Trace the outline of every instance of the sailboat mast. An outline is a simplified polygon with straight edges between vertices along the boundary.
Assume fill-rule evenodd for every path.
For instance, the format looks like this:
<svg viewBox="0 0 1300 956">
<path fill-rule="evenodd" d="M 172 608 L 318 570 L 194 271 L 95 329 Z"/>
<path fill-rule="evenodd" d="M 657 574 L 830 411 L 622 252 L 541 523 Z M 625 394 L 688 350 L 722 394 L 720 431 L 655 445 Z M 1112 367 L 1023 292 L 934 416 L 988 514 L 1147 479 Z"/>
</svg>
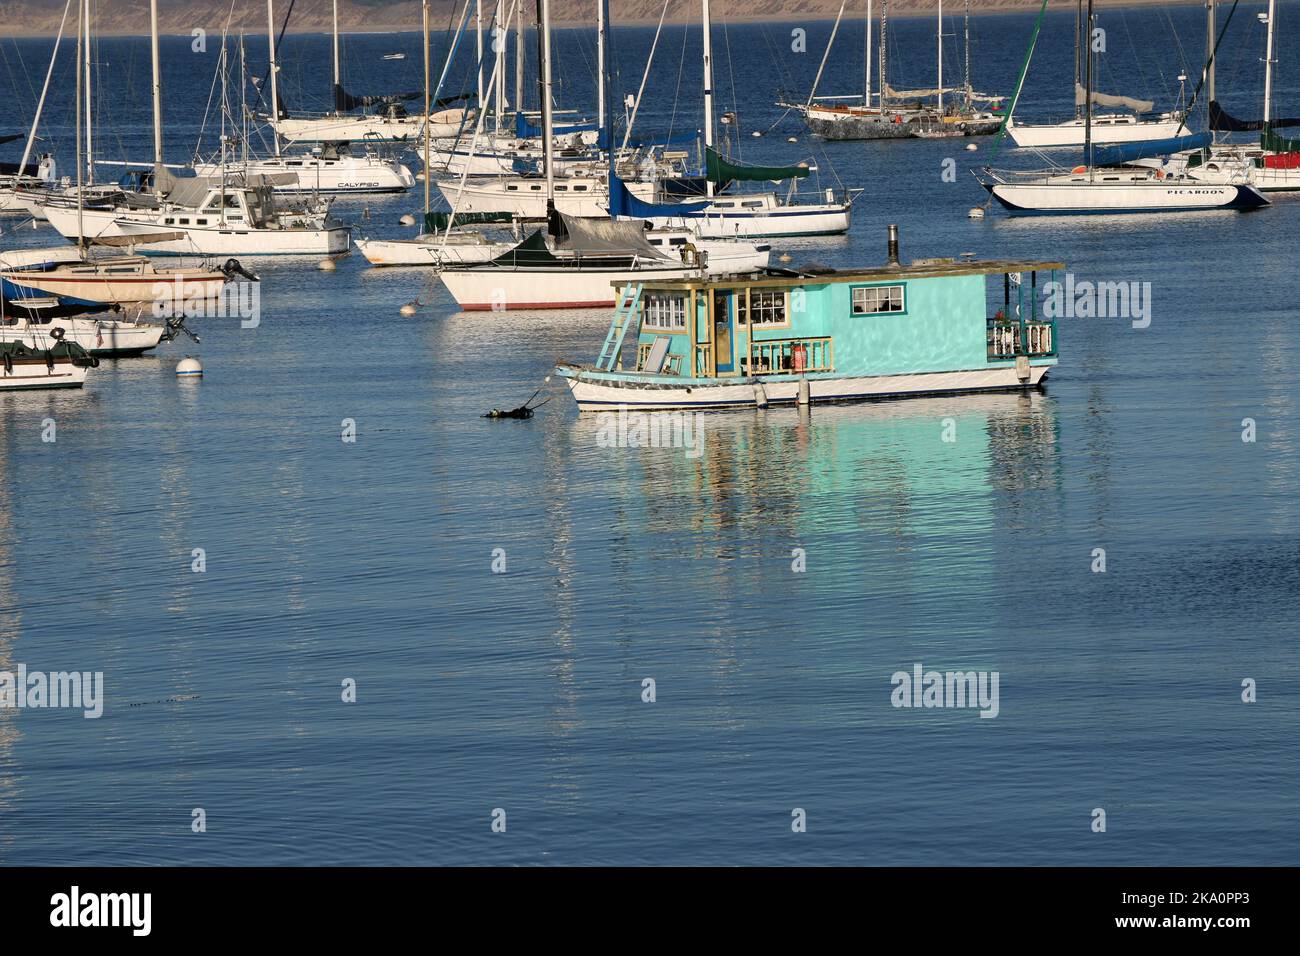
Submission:
<svg viewBox="0 0 1300 956">
<path fill-rule="evenodd" d="M 703 36 L 704 124 L 704 139 L 706 151 L 714 146 L 713 91 L 713 76 L 711 38 L 711 16 L 709 0 L 702 0 Z M 706 195 L 711 198 L 714 194 L 714 183 L 706 176 Z"/>
<path fill-rule="evenodd" d="M 484 109 L 483 40 L 482 7 L 481 0 L 476 0 L 475 4 L 476 30 L 476 60 L 477 82 L 477 103 L 480 110 Z"/>
<path fill-rule="evenodd" d="M 519 113 L 524 111 L 524 91 L 526 52 L 523 7 L 520 6 L 515 28 L 515 108 Z"/>
<path fill-rule="evenodd" d="M 157 0 L 150 0 L 152 81 L 154 151 L 154 194 L 161 197 L 161 178 L 163 158 L 161 87 Z"/>
<path fill-rule="evenodd" d="M 1265 74 L 1263 115 L 1263 125 L 1265 132 L 1269 130 L 1271 115 L 1272 67 L 1273 67 L 1275 0 L 1269 0 L 1267 17 L 1268 17 L 1266 40 Z"/>
<path fill-rule="evenodd" d="M 604 0 L 597 0 L 597 12 L 598 46 L 597 55 L 598 91 L 598 122 L 600 129 L 604 130 L 606 119 L 606 78 L 605 74 L 606 44 L 607 40 L 606 33 L 605 11 Z M 611 142 L 613 137 L 608 137 Z M 611 144 L 607 142 L 607 147 Z"/>
<path fill-rule="evenodd" d="M 81 59 L 83 40 L 83 32 L 87 26 L 84 15 L 85 5 L 79 9 L 77 37 L 75 94 L 76 112 L 75 120 L 77 159 L 76 165 L 77 173 L 77 245 L 79 253 L 84 257 L 86 245 L 86 241 L 83 223 L 83 182 L 81 162 L 83 146 L 82 131 L 82 90 L 83 64 Z"/>
<path fill-rule="evenodd" d="M 965 62 L 964 77 L 964 86 L 967 102 L 967 109 L 973 108 L 970 62 L 970 0 L 965 0 L 964 15 L 964 58 Z"/>
<path fill-rule="evenodd" d="M 544 173 L 545 173 L 548 220 L 554 207 L 553 129 L 552 103 L 551 30 L 549 0 L 540 0 L 541 8 L 541 61 L 543 141 Z"/>
<path fill-rule="evenodd" d="M 341 84 L 340 55 L 338 21 L 338 0 L 332 0 L 332 49 L 333 71 L 333 86 L 337 89 Z"/>
<path fill-rule="evenodd" d="M 424 72 L 424 123 L 423 152 L 424 210 L 426 221 L 430 208 L 430 170 L 431 124 L 429 118 L 431 114 L 431 92 L 430 88 L 431 72 L 430 25 L 429 0 L 422 0 L 422 37 Z M 423 232 L 425 227 L 423 222 L 421 226 Z"/>
<path fill-rule="evenodd" d="M 24 174 L 36 139 L 36 135 L 55 64 L 65 25 L 73 0 L 67 0 L 58 32 L 55 39 L 50 61 L 40 97 L 36 107 L 31 128 L 25 144 L 24 151 L 18 169 L 20 175 Z"/>
<path fill-rule="evenodd" d="M 867 0 L 866 24 L 865 28 L 866 34 L 864 49 L 865 55 L 864 98 L 863 107 L 869 109 L 871 104 L 872 70 L 872 0 Z"/>
<path fill-rule="evenodd" d="M 848 0 L 842 0 L 842 2 L 833 25 L 832 31 L 811 88 L 805 109 L 811 107 L 813 101 L 834 43 L 843 14 Z"/>
<path fill-rule="evenodd" d="M 1215 82 L 1215 71 L 1214 52 L 1216 44 L 1217 16 L 1217 9 L 1216 0 L 1207 0 L 1206 7 L 1207 14 L 1206 29 L 1206 57 L 1209 65 L 1206 80 L 1208 102 L 1216 101 Z"/>
<path fill-rule="evenodd" d="M 1085 91 L 1085 132 L 1084 153 L 1085 163 L 1091 174 L 1092 166 L 1092 111 L 1093 65 L 1092 45 L 1091 41 L 1093 26 L 1093 0 L 1088 0 L 1084 50 L 1085 56 L 1085 72 L 1086 76 Z"/>
<path fill-rule="evenodd" d="M 943 110 L 943 7 L 942 0 L 938 0 L 937 11 L 937 31 L 936 35 L 937 41 L 937 101 L 938 111 L 942 116 Z"/>
<path fill-rule="evenodd" d="M 87 182 L 93 185 L 94 179 L 92 131 L 92 99 L 91 76 L 92 57 L 91 48 L 91 0 L 85 0 L 84 9 L 84 22 L 85 44 L 84 52 L 85 126 L 85 157 Z"/>
<path fill-rule="evenodd" d="M 882 7 L 880 19 L 879 64 L 879 99 L 882 112 L 885 108 L 888 87 L 887 82 L 886 57 L 887 57 L 886 42 L 889 0 L 882 0 Z"/>
<path fill-rule="evenodd" d="M 276 44 L 274 29 L 274 13 L 273 6 L 274 0 L 267 0 L 267 27 L 269 51 L 269 70 L 271 94 L 272 132 L 275 156 L 280 157 L 280 140 L 278 132 L 279 113 L 278 94 L 278 70 Z M 155 5 L 157 0 L 151 0 Z"/>
<path fill-rule="evenodd" d="M 1084 78 L 1082 72 L 1083 68 L 1082 59 L 1083 28 L 1082 11 L 1083 0 L 1076 0 L 1076 29 L 1074 49 L 1075 61 L 1074 81 L 1076 91 L 1083 83 Z M 1081 106 L 1078 102 L 1076 92 L 1075 99 L 1075 111 L 1076 119 L 1081 118 Z"/>
</svg>

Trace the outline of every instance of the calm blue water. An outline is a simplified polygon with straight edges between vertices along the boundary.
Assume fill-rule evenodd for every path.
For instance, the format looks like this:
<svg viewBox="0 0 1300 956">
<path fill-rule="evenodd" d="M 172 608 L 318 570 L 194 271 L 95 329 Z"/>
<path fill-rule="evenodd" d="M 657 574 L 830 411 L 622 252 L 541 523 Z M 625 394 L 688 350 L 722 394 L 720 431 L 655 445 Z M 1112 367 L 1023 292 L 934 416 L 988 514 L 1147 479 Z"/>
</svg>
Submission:
<svg viewBox="0 0 1300 956">
<path fill-rule="evenodd" d="M 1260 213 L 1097 220 L 967 220 L 982 195 L 969 176 L 941 180 L 945 157 L 964 169 L 987 156 L 943 140 L 815 147 L 792 120 L 742 147 L 754 161 L 815 158 L 863 194 L 848 239 L 778 249 L 835 266 L 881 262 L 886 222 L 901 224 L 904 255 L 1059 256 L 1079 278 L 1151 281 L 1152 325 L 1093 319 L 1062 323 L 1062 362 L 1043 394 L 708 415 L 704 453 L 605 448 L 559 388 L 531 422 L 482 420 L 489 407 L 522 403 L 559 358 L 593 357 L 609 320 L 602 313 L 462 315 L 428 273 L 369 270 L 358 255 L 324 275 L 310 262 L 261 263 L 263 324 L 204 323 L 202 345 L 166 345 L 155 357 L 104 363 L 84 392 L 0 395 L 0 668 L 103 670 L 108 699 L 99 721 L 72 711 L 0 711 L 0 861 L 7 863 L 454 863 L 1277 864 L 1294 862 L 1300 570 L 1300 478 L 1294 250 L 1300 203 L 1284 198 Z M 807 55 L 788 54 L 790 25 L 719 27 L 719 94 L 748 130 L 776 122 L 778 87 L 807 90 L 830 24 L 810 23 Z M 1105 14 L 1115 88 L 1169 102 L 1202 43 L 1200 8 Z M 148 158 L 147 42 L 122 39 L 100 45 L 105 153 Z M 891 708 L 891 674 L 924 667 L 1001 672 L 1000 716 Z M 661 44 L 646 128 L 687 130 L 698 121 L 697 34 L 672 30 Z M 216 58 L 166 40 L 169 159 L 192 151 Z M 344 47 L 352 89 L 418 87 L 417 37 L 349 38 Z M 1050 16 L 1022 110 L 1037 117 L 1068 110 L 1073 17 Z M 1243 7 L 1221 51 L 1220 99 L 1242 117 L 1257 111 L 1262 31 Z M 976 20 L 976 87 L 1010 90 L 1033 18 L 1009 15 Z M 285 81 L 296 107 L 324 104 L 328 40 L 289 37 Z M 48 41 L 2 41 L 14 129 L 30 107 L 47 56 Z M 896 85 L 927 83 L 932 24 L 904 21 L 897 26 Z M 560 33 L 567 105 L 582 107 L 594 53 L 590 34 Z M 364 234 L 397 235 L 415 197 L 339 207 Z M 861 33 L 846 24 L 823 91 L 850 92 L 859 83 Z M 1297 41 L 1281 5 L 1278 110 L 1295 115 Z M 651 31 L 618 33 L 623 86 L 634 87 Z M 51 103 L 50 142 L 71 162 L 68 102 Z M 186 351 L 208 368 L 202 383 L 177 383 L 171 369 Z M 3 223 L 11 245 L 56 241 L 11 219 Z M 1107 810 L 1108 833 L 1089 832 L 1093 807 Z M 1258 703 L 1240 702 L 1242 679 L 1258 681 Z M 794 807 L 808 811 L 808 833 L 790 832 Z M 493 808 L 507 810 L 507 833 L 490 832 Z M 1091 573 L 1093 548 L 1106 549 L 1108 572 Z M 207 833 L 191 833 L 191 810 L 206 810 Z M 340 441 L 342 419 L 357 421 L 356 444 Z M 792 548 L 806 549 L 807 572 L 791 572 Z M 1257 421 L 1258 441 L 1241 442 L 1242 418 Z M 657 681 L 657 703 L 640 702 L 645 677 Z M 206 550 L 207 572 L 191 572 L 192 549 Z M 357 681 L 357 703 L 340 701 L 344 679 Z M 57 421 L 57 442 L 41 442 L 43 419 Z M 940 441 L 944 418 L 956 420 L 957 442 Z M 409 320 L 397 308 L 419 296 L 424 307 Z M 506 551 L 507 573 L 490 572 L 496 548 Z"/>
</svg>

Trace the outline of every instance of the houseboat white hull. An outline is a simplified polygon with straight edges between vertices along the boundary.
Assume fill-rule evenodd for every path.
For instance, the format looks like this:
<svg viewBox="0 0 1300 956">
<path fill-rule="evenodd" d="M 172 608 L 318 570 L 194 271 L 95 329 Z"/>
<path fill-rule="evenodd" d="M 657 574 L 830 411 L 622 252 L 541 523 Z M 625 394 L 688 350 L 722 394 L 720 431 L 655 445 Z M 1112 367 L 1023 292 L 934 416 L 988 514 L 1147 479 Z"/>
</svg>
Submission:
<svg viewBox="0 0 1300 956">
<path fill-rule="evenodd" d="M 147 254 L 191 255 L 332 255 L 347 252 L 350 246 L 350 229 L 341 225 L 329 225 L 318 228 L 251 228 L 246 225 L 222 224 L 214 218 L 211 225 L 184 224 L 177 221 L 182 218 L 197 218 L 201 215 L 187 210 L 152 213 L 124 213 L 114 210 L 86 210 L 66 209 L 49 206 L 46 210 L 51 225 L 65 237 L 75 242 L 80 234 L 91 239 L 144 239 L 164 233 L 183 232 L 183 238 L 146 242 L 138 250 Z"/>
<path fill-rule="evenodd" d="M 845 401 L 984 391 L 1003 391 L 1035 387 L 1043 381 L 1056 359 L 1034 359 L 1024 380 L 1010 367 L 914 374 L 871 376 L 837 376 L 833 373 L 684 380 L 671 376 L 625 378 L 616 373 L 571 365 L 558 365 L 557 372 L 564 378 L 581 411 L 607 411 L 621 407 L 648 410 L 753 407 L 798 403 L 801 381 L 807 381 L 811 402 Z"/>
<path fill-rule="evenodd" d="M 1159 140 L 1175 137 L 1183 127 L 1178 118 L 1164 116 L 1156 120 L 1141 120 L 1125 114 L 1094 115 L 1092 126 L 1092 143 L 1097 146 Z M 1085 122 L 1080 118 L 1054 124 L 1020 124 L 1009 118 L 1006 124 L 1008 134 L 1018 146 L 1036 148 L 1083 147 L 1085 140 Z"/>
</svg>

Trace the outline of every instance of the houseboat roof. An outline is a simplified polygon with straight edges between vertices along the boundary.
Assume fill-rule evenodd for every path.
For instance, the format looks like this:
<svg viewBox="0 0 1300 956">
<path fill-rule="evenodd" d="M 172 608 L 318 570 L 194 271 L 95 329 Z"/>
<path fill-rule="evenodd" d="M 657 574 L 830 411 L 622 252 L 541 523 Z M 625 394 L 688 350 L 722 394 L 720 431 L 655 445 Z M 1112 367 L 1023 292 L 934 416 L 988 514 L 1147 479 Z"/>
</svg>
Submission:
<svg viewBox="0 0 1300 956">
<path fill-rule="evenodd" d="M 714 288 L 732 288 L 739 284 L 754 287 L 776 287 L 833 283 L 876 282 L 899 279 L 915 279 L 1046 271 L 1066 268 L 1060 261 L 944 259 L 916 259 L 909 265 L 892 266 L 888 265 L 865 269 L 805 271 L 769 268 L 763 272 L 744 275 L 716 276 L 685 279 L 646 280 L 643 285 L 645 289 L 687 291 Z M 624 280 L 613 285 L 626 284 Z"/>
</svg>

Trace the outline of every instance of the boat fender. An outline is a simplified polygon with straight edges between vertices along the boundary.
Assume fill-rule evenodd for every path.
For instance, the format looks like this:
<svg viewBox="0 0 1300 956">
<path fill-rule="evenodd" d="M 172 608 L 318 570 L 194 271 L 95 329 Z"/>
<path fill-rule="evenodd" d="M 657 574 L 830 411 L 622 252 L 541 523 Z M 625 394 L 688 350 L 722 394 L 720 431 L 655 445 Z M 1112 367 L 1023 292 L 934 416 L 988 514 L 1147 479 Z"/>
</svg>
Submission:
<svg viewBox="0 0 1300 956">
<path fill-rule="evenodd" d="M 45 352 L 46 365 L 49 372 L 53 372 L 55 363 L 52 350 L 47 349 Z"/>
<path fill-rule="evenodd" d="M 682 246 L 681 257 L 684 263 L 689 266 L 693 266 L 697 264 L 698 258 L 698 249 L 693 243 L 687 242 Z"/>
<path fill-rule="evenodd" d="M 10 354 L 7 350 L 4 355 L 4 367 L 6 374 L 12 374 L 13 368 L 13 361 L 11 353 Z"/>
<path fill-rule="evenodd" d="M 900 124 L 902 121 L 901 115 L 895 114 L 893 121 L 895 124 Z"/>
<path fill-rule="evenodd" d="M 762 382 L 754 382 L 753 389 L 756 408 L 766 408 L 768 405 L 768 398 Z"/>
</svg>

